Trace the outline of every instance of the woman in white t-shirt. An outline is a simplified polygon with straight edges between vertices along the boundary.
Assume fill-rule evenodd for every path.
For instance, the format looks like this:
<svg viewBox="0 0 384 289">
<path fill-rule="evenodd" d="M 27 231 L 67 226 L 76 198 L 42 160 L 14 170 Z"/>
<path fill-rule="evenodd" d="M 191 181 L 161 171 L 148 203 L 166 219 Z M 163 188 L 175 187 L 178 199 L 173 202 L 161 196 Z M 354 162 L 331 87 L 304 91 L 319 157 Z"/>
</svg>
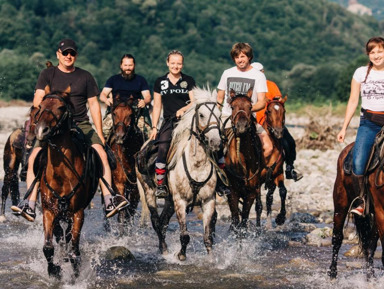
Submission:
<svg viewBox="0 0 384 289">
<path fill-rule="evenodd" d="M 360 216 L 364 214 L 364 174 L 372 146 L 374 142 L 376 134 L 380 131 L 384 124 L 384 94 L 384 38 L 380 37 L 372 37 L 366 44 L 366 53 L 369 58 L 369 63 L 367 66 L 359 67 L 355 72 L 352 79 L 350 95 L 346 111 L 343 127 L 336 137 L 339 142 L 344 142 L 346 130 L 359 103 L 359 95 L 362 99 L 361 110 L 360 125 L 357 132 L 356 141 L 353 150 L 353 168 L 352 173 L 354 186 L 360 189 L 360 198 L 356 204 L 358 206 L 350 211 Z"/>
</svg>

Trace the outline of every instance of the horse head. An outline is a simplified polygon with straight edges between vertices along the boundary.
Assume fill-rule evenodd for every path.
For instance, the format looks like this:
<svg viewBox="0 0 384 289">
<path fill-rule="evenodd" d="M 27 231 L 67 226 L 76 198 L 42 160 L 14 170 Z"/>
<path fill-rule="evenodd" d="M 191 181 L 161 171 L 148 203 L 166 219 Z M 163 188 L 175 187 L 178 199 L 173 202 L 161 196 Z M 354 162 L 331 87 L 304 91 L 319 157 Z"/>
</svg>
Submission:
<svg viewBox="0 0 384 289">
<path fill-rule="evenodd" d="M 29 129 L 27 134 L 26 135 L 26 146 L 27 148 L 31 148 L 35 139 L 36 135 L 35 134 L 35 123 L 36 115 L 38 111 L 38 108 L 33 106 L 32 106 L 29 111 L 29 121 L 28 119 L 29 125 Z"/>
<path fill-rule="evenodd" d="M 229 101 L 232 111 L 231 119 L 232 125 L 233 130 L 236 135 L 240 135 L 245 133 L 251 128 L 252 122 L 252 99 L 251 99 L 253 90 L 249 89 L 247 95 L 241 94 L 236 94 L 234 90 L 230 90 L 230 101 Z"/>
<path fill-rule="evenodd" d="M 265 111 L 266 119 L 265 121 L 267 125 L 267 127 L 269 131 L 276 139 L 280 139 L 283 137 L 283 133 L 285 122 L 285 111 L 284 104 L 287 99 L 287 95 L 283 98 L 275 98 L 271 100 L 268 100 Z"/>
<path fill-rule="evenodd" d="M 34 120 L 35 127 L 34 131 L 37 139 L 41 141 L 46 140 L 55 135 L 62 133 L 64 129 L 69 129 L 70 124 L 71 120 L 71 112 L 73 111 L 73 107 L 70 101 L 70 95 L 69 97 L 70 88 L 63 92 L 51 92 L 46 87 L 46 93 L 41 102 L 35 115 L 35 122 Z"/>
<path fill-rule="evenodd" d="M 120 95 L 117 95 L 112 109 L 113 131 L 117 144 L 123 144 L 126 137 L 135 124 L 135 115 L 132 106 L 134 100 L 132 96 L 128 98 L 120 98 Z"/>
</svg>

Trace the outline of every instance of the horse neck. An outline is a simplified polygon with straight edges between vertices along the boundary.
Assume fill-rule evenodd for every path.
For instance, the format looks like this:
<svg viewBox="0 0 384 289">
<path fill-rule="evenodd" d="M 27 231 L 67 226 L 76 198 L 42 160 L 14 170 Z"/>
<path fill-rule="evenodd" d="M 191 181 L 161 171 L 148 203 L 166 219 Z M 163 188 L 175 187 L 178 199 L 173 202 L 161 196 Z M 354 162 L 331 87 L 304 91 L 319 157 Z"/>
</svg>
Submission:
<svg viewBox="0 0 384 289">
<path fill-rule="evenodd" d="M 188 141 L 184 152 L 186 155 L 189 165 L 197 167 L 206 166 L 209 161 L 206 149 L 204 147 L 200 141 L 194 136 L 192 136 Z"/>
<path fill-rule="evenodd" d="M 50 144 L 48 146 L 48 161 L 47 166 L 53 166 L 54 169 L 63 162 L 64 156 L 70 160 L 74 162 L 75 158 L 79 155 L 73 153 L 78 150 L 77 149 L 74 142 L 73 142 L 71 134 L 69 130 L 66 130 L 65 132 L 55 136 L 51 138 Z"/>
<path fill-rule="evenodd" d="M 250 132 L 245 133 L 237 137 L 235 134 L 229 145 L 229 150 L 231 153 L 233 157 L 232 158 L 236 160 L 237 160 L 237 149 L 243 157 L 245 162 L 250 164 L 250 166 L 252 166 L 256 163 L 255 161 L 258 156 L 256 154 L 256 150 L 257 148 L 260 152 L 262 151 L 262 147 L 258 148 L 255 147 L 256 145 L 261 143 L 261 141 L 256 141 L 255 137 L 256 138 L 259 138 L 257 134 L 256 129 L 252 129 L 252 131 Z M 239 146 L 240 143 L 240 148 Z"/>
</svg>

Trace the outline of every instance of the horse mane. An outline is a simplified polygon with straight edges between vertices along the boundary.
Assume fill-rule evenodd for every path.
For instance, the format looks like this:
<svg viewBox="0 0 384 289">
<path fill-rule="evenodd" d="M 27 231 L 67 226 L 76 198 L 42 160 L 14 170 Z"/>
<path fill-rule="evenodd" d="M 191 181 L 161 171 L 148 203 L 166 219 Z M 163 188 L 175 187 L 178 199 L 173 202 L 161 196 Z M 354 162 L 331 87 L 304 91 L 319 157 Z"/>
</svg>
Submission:
<svg viewBox="0 0 384 289">
<path fill-rule="evenodd" d="M 211 91 L 209 88 L 201 88 L 197 87 L 193 89 L 194 101 L 192 105 L 184 114 L 176 127 L 173 132 L 172 140 L 172 144 L 171 146 L 176 148 L 175 153 L 171 160 L 169 164 L 169 168 L 171 168 L 175 165 L 177 160 L 181 158 L 184 151 L 190 138 L 190 132 L 195 111 L 196 105 L 201 103 L 208 102 L 216 102 L 217 94 L 216 90 Z"/>
</svg>

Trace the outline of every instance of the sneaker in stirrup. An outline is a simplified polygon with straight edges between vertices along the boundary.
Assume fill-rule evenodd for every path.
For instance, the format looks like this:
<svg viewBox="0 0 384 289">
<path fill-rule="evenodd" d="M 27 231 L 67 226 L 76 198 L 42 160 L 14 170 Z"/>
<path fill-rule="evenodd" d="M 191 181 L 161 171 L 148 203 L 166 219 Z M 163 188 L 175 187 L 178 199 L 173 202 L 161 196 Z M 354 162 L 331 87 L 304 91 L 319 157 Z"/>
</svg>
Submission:
<svg viewBox="0 0 384 289">
<path fill-rule="evenodd" d="M 359 206 L 351 210 L 351 213 L 353 213 L 359 216 L 364 216 L 364 209 L 363 205 L 359 205 Z"/>
<path fill-rule="evenodd" d="M 167 187 L 164 185 L 159 185 L 156 187 L 155 196 L 158 198 L 164 198 L 168 196 L 169 194 Z"/>
<path fill-rule="evenodd" d="M 12 210 L 14 215 L 23 217 L 27 220 L 31 222 L 34 222 L 36 215 L 35 211 L 31 208 L 27 202 L 23 203 L 25 204 L 20 203 L 18 206 L 11 206 L 11 210 Z"/>
<path fill-rule="evenodd" d="M 111 202 L 107 205 L 105 209 L 106 217 L 109 218 L 113 216 L 128 205 L 128 201 L 124 198 L 122 197 L 117 199 L 118 196 L 116 196 L 112 198 Z"/>
</svg>

